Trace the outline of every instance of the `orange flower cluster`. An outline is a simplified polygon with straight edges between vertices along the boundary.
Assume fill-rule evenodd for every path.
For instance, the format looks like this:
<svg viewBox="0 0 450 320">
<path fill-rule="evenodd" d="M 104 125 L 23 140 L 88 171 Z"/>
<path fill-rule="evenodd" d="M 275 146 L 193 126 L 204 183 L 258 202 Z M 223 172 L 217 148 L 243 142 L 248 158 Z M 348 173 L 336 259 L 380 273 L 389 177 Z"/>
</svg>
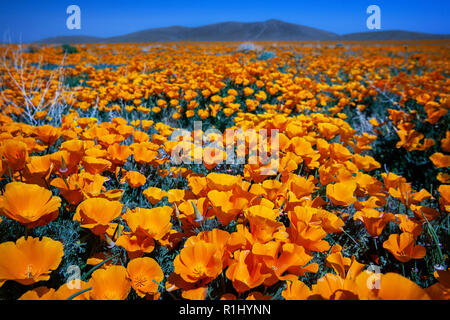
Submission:
<svg viewBox="0 0 450 320">
<path fill-rule="evenodd" d="M 440 45 L 411 44 L 419 53 L 410 56 L 401 45 L 390 43 L 383 47 L 352 44 L 307 47 L 297 43 L 261 44 L 261 50 L 274 52 L 274 57 L 265 60 L 259 51 L 241 52 L 234 43 L 211 44 L 161 45 L 144 48 L 140 44 L 78 45 L 79 53 L 69 54 L 63 71 L 68 83 L 51 83 L 47 88 L 33 89 L 36 83 L 45 83 L 52 73 L 46 69 L 31 73 L 40 56 L 50 65 L 60 63 L 60 48 L 42 46 L 37 53 L 25 53 L 28 63 L 21 78 L 10 71 L 7 64 L 0 66 L 0 175 L 0 230 L 11 223 L 24 233 L 0 238 L 0 288 L 12 280 L 26 286 L 58 277 L 72 247 L 68 239 L 42 236 L 46 226 L 64 228 L 62 221 L 76 225 L 77 242 L 90 248 L 79 256 L 91 270 L 83 269 L 83 277 L 71 283 L 59 278 L 59 288 L 49 288 L 44 283 L 16 296 L 21 299 L 124 300 L 132 296 L 152 300 L 167 298 L 236 300 L 283 298 L 289 300 L 316 299 L 450 299 L 448 244 L 443 243 L 442 230 L 447 233 L 450 208 L 450 131 L 446 128 L 431 138 L 424 128 L 437 128 L 448 119 L 449 100 L 448 73 L 448 48 Z M 374 144 L 386 135 L 394 136 L 394 149 L 413 155 L 426 153 L 426 167 L 437 173 L 435 186 L 419 186 L 399 173 L 386 171 L 386 163 L 375 157 Z M 192 120 L 203 120 L 224 134 L 193 131 L 183 138 L 173 138 L 178 129 L 192 129 Z M 390 107 L 383 106 L 384 117 L 365 119 L 366 113 L 380 99 Z M 174 150 L 189 148 L 183 159 L 191 161 L 201 154 L 200 163 L 174 163 Z M 245 163 L 226 163 L 231 148 Z M 26 98 L 16 83 L 35 94 Z M 196 145 L 196 137 L 211 144 Z M 251 148 L 252 140 L 266 142 Z M 408 270 L 421 268 L 420 276 Z M 214 142 L 223 142 L 223 149 L 214 146 Z M 351 125 L 356 117 L 362 126 Z M 225 129 L 234 130 L 231 138 Z M 373 265 L 382 269 L 374 273 Z"/>
</svg>

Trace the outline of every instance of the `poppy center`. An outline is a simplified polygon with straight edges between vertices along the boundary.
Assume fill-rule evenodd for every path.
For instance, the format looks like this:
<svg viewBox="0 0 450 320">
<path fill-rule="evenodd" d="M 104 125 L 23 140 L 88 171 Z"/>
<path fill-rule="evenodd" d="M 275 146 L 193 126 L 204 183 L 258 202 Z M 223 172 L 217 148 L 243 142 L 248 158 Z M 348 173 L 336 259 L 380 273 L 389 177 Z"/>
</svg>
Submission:
<svg viewBox="0 0 450 320">
<path fill-rule="evenodd" d="M 195 266 L 194 266 L 192 270 L 193 270 L 193 274 L 198 277 L 200 277 L 204 275 L 206 270 L 205 266 L 201 265 L 197 265 Z"/>
<path fill-rule="evenodd" d="M 144 287 L 146 285 L 147 279 L 145 276 L 141 276 L 141 275 L 137 277 L 134 280 L 134 285 L 137 287 Z"/>
<path fill-rule="evenodd" d="M 23 210 L 21 213 L 22 216 L 30 220 L 32 220 L 36 215 L 36 210 L 32 208 L 31 209 Z"/>
</svg>

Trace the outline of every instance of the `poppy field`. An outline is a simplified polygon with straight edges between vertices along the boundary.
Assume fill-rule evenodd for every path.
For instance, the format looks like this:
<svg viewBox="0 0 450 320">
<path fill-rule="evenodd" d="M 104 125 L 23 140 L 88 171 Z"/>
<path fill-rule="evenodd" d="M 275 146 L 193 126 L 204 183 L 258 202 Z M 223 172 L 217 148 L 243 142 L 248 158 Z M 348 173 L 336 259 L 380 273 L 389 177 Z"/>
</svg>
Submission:
<svg viewBox="0 0 450 320">
<path fill-rule="evenodd" d="M 450 54 L 448 41 L 386 42 L 380 43 L 365 42 L 321 43 L 284 42 L 236 43 L 231 42 L 142 44 L 8 45 L 0 46 L 0 299 L 9 300 L 303 300 L 450 299 L 450 127 Z"/>
</svg>

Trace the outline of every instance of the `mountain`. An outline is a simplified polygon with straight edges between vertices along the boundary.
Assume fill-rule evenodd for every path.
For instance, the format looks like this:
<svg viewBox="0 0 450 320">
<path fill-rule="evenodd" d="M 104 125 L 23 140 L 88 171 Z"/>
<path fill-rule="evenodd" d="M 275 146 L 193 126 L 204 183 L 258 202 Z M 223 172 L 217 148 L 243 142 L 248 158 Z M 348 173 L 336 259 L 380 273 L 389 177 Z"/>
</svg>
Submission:
<svg viewBox="0 0 450 320">
<path fill-rule="evenodd" d="M 324 40 L 333 40 L 338 36 L 337 34 L 317 29 L 276 20 L 270 20 L 263 22 L 244 23 L 240 22 L 226 22 L 191 28 L 176 26 L 165 28 L 149 29 L 121 36 L 104 39 L 108 42 L 156 42 L 179 41 L 301 41 Z"/>
<path fill-rule="evenodd" d="M 434 34 L 413 32 L 398 30 L 391 30 L 387 31 L 366 32 L 356 33 L 352 33 L 343 35 L 339 38 L 344 41 L 372 41 L 395 40 L 441 40 L 450 39 L 450 35 L 446 34 Z"/>
<path fill-rule="evenodd" d="M 396 30 L 388 31 L 377 31 L 357 33 L 342 35 L 318 29 L 272 19 L 264 22 L 225 22 L 196 27 L 171 26 L 171 27 L 149 29 L 118 36 L 103 38 L 87 36 L 63 36 L 48 38 L 38 41 L 38 43 L 118 43 L 135 42 L 139 43 L 148 42 L 170 42 L 193 41 L 353 41 L 362 41 L 371 40 L 375 41 L 388 40 L 414 40 L 437 39 L 450 39 L 450 35 L 430 34 Z"/>
</svg>

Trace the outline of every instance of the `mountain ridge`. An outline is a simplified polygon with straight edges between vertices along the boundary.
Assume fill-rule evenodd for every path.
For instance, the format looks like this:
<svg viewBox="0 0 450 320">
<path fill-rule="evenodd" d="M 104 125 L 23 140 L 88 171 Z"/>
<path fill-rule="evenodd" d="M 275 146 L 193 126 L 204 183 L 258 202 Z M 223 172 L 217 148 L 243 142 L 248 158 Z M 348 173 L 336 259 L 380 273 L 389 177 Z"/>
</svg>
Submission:
<svg viewBox="0 0 450 320">
<path fill-rule="evenodd" d="M 188 27 L 176 25 L 167 27 L 154 28 L 146 29 L 122 35 L 110 37 L 99 37 L 78 35 L 74 36 L 60 36 L 52 37 L 30 42 L 31 43 L 51 44 L 72 43 L 121 43 L 170 42 L 233 41 L 239 42 L 244 41 L 372 41 L 395 40 L 437 40 L 450 39 L 450 34 L 435 34 L 397 30 L 388 30 L 364 32 L 350 33 L 341 35 L 331 32 L 298 24 L 290 23 L 274 19 L 261 22 L 239 22 L 235 21 L 221 22 L 195 27 Z"/>
</svg>

